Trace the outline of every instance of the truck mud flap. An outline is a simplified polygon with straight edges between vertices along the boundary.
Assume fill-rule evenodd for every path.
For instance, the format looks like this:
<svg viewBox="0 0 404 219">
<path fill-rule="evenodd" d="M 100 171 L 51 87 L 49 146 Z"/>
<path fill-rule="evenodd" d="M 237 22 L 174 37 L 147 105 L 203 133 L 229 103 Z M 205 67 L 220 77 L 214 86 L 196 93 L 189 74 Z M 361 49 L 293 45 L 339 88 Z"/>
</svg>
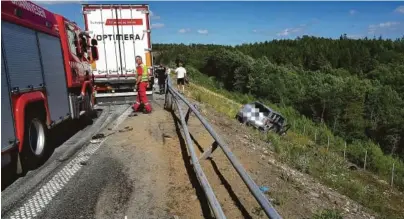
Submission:
<svg viewBox="0 0 404 219">
<path fill-rule="evenodd" d="M 121 93 L 99 93 L 95 94 L 96 104 L 97 105 L 101 106 L 110 105 L 124 105 L 128 104 L 129 105 L 133 104 L 136 100 L 137 96 L 137 92 L 125 92 Z M 153 91 L 146 91 L 147 96 L 150 102 L 153 100 Z"/>
</svg>

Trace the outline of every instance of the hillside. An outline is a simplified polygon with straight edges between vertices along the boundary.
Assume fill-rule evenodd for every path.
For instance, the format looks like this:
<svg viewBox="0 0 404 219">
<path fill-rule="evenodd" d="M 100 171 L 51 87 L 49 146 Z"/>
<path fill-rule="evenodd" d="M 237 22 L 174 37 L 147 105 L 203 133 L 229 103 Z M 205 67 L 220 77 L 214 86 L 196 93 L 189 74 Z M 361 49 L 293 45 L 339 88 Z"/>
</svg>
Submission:
<svg viewBox="0 0 404 219">
<path fill-rule="evenodd" d="M 184 61 L 193 82 L 226 97 L 230 101 L 242 104 L 258 99 L 285 115 L 292 126 L 291 132 L 285 137 L 280 138 L 271 134 L 260 138 L 269 141 L 278 155 L 279 160 L 292 166 L 300 171 L 314 176 L 327 185 L 346 195 L 365 206 L 389 218 L 399 217 L 403 213 L 396 208 L 404 203 L 399 191 L 404 191 L 404 102 L 403 86 L 404 82 L 404 39 L 391 40 L 373 39 L 352 40 L 342 37 L 338 40 L 309 37 L 305 37 L 294 40 L 285 40 L 243 45 L 234 47 L 213 45 L 156 44 L 152 47 L 160 53 L 156 61 L 172 66 L 180 59 Z M 213 104 L 219 111 L 232 118 L 240 105 L 229 104 L 220 100 Z M 354 165 L 367 171 L 352 172 L 345 168 L 346 164 Z M 206 94 L 200 93 L 194 98 L 212 102 L 214 97 L 205 98 Z"/>
<path fill-rule="evenodd" d="M 324 141 L 324 130 L 319 129 L 317 142 L 313 137 L 313 127 L 307 126 L 306 133 L 297 126 L 288 132 L 286 136 L 280 137 L 272 132 L 265 136 L 253 129 L 243 126 L 234 119 L 234 113 L 239 109 L 241 104 L 236 101 L 245 100 L 253 97 L 230 93 L 224 90 L 212 88 L 202 80 L 205 76 L 196 73 L 192 79 L 196 83 L 191 83 L 186 93 L 189 98 L 194 99 L 203 114 L 214 124 L 220 124 L 219 132 L 220 136 L 227 136 L 226 141 L 231 146 L 233 151 L 248 150 L 259 152 L 254 158 L 248 158 L 249 152 L 245 152 L 238 156 L 243 164 L 249 166 L 251 162 L 258 162 L 253 171 L 254 180 L 266 181 L 273 190 L 269 197 L 286 218 L 294 218 L 287 212 L 303 212 L 308 210 L 296 208 L 304 202 L 303 208 L 310 206 L 312 212 L 318 212 L 321 216 L 311 216 L 310 218 L 363 218 L 375 218 L 365 214 L 362 210 L 369 212 L 378 218 L 402 218 L 404 210 L 401 206 L 404 204 L 404 194 L 368 171 L 350 169 L 351 164 L 344 159 L 340 150 L 332 139 L 329 148 Z M 276 186 L 279 179 L 271 168 L 281 168 L 289 177 L 280 176 L 282 188 Z M 299 182 L 300 186 L 292 188 L 283 188 L 290 183 L 294 183 Z M 313 203 L 313 195 L 319 199 L 317 203 Z M 346 206 L 351 204 L 356 205 L 358 202 L 362 207 Z M 302 197 L 308 198 L 304 201 L 300 201 Z M 340 205 L 342 196 L 345 201 Z M 297 218 L 309 218 L 301 215 Z M 326 206 L 326 202 L 334 204 Z M 290 197 L 297 192 L 296 197 Z M 280 199 L 286 201 L 276 202 Z M 307 193 L 307 189 L 313 191 Z"/>
<path fill-rule="evenodd" d="M 338 40 L 310 37 L 305 37 L 294 40 L 283 40 L 243 45 L 234 47 L 214 45 L 192 45 L 156 44 L 152 47 L 161 53 L 157 61 L 173 64 L 175 57 L 184 60 L 186 64 L 213 78 L 218 82 L 218 86 L 229 91 L 250 94 L 257 98 L 264 99 L 280 106 L 291 106 L 303 115 L 318 123 L 325 123 L 335 135 L 342 137 L 350 143 L 358 141 L 371 141 L 380 145 L 383 153 L 404 158 L 404 85 L 404 38 L 395 40 L 370 39 L 352 40 L 342 37 Z"/>
</svg>

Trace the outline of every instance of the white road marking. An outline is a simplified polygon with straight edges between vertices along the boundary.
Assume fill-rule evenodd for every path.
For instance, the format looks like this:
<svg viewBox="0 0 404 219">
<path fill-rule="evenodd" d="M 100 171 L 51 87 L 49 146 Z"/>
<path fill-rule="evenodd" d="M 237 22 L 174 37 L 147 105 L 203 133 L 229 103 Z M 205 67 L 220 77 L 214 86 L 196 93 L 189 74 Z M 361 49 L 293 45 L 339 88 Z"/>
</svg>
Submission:
<svg viewBox="0 0 404 219">
<path fill-rule="evenodd" d="M 108 138 L 108 136 L 100 142 L 96 144 L 90 144 L 56 174 L 44 185 L 29 199 L 16 210 L 13 213 L 10 218 L 13 219 L 22 219 L 35 218 L 52 200 L 57 194 L 82 167 L 81 163 L 87 161 L 102 145 Z M 127 117 L 131 113 L 132 109 L 128 108 L 123 114 L 118 117 L 112 129 L 115 130 Z"/>
</svg>

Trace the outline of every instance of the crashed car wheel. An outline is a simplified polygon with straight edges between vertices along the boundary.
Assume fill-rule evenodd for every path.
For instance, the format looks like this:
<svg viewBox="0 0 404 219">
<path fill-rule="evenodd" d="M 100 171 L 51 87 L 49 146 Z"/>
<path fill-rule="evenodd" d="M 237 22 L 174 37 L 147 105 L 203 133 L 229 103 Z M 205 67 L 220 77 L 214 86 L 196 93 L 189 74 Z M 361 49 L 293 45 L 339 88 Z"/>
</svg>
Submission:
<svg viewBox="0 0 404 219">
<path fill-rule="evenodd" d="M 236 115 L 236 119 L 241 123 L 245 125 L 247 121 L 238 115 Z"/>
<path fill-rule="evenodd" d="M 264 133 L 268 133 L 269 131 L 269 129 L 267 128 L 260 128 L 259 130 Z"/>
<path fill-rule="evenodd" d="M 235 119 L 238 120 L 241 124 L 242 120 L 239 115 L 237 115 L 236 114 Z"/>
</svg>

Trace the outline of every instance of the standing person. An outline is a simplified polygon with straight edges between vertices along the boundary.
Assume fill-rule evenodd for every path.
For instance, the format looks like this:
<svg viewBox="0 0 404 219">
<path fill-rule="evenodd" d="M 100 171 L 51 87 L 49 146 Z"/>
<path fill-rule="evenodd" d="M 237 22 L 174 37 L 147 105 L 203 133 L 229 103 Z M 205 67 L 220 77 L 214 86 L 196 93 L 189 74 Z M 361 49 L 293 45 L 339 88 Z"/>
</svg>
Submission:
<svg viewBox="0 0 404 219">
<path fill-rule="evenodd" d="M 181 66 L 183 65 L 182 62 L 179 62 L 179 67 L 176 68 L 175 72 L 177 75 L 177 89 L 180 90 L 180 85 L 182 85 L 182 93 L 186 92 L 185 91 L 185 81 L 186 73 L 186 69 L 183 67 Z"/>
<path fill-rule="evenodd" d="M 137 95 L 136 101 L 132 107 L 135 112 L 138 111 L 140 104 L 143 103 L 144 107 L 144 113 L 151 113 L 152 109 L 151 105 L 148 100 L 147 96 L 146 91 L 149 86 L 149 79 L 148 70 L 147 66 L 143 64 L 142 59 L 140 56 L 136 56 L 135 61 L 136 59 L 137 69 L 137 76 L 136 85 L 138 94 Z"/>
<path fill-rule="evenodd" d="M 158 81 L 159 88 L 159 92 L 160 94 L 164 93 L 166 77 L 167 73 L 166 75 L 166 66 L 165 68 L 161 62 L 160 64 L 156 70 Z"/>
</svg>

